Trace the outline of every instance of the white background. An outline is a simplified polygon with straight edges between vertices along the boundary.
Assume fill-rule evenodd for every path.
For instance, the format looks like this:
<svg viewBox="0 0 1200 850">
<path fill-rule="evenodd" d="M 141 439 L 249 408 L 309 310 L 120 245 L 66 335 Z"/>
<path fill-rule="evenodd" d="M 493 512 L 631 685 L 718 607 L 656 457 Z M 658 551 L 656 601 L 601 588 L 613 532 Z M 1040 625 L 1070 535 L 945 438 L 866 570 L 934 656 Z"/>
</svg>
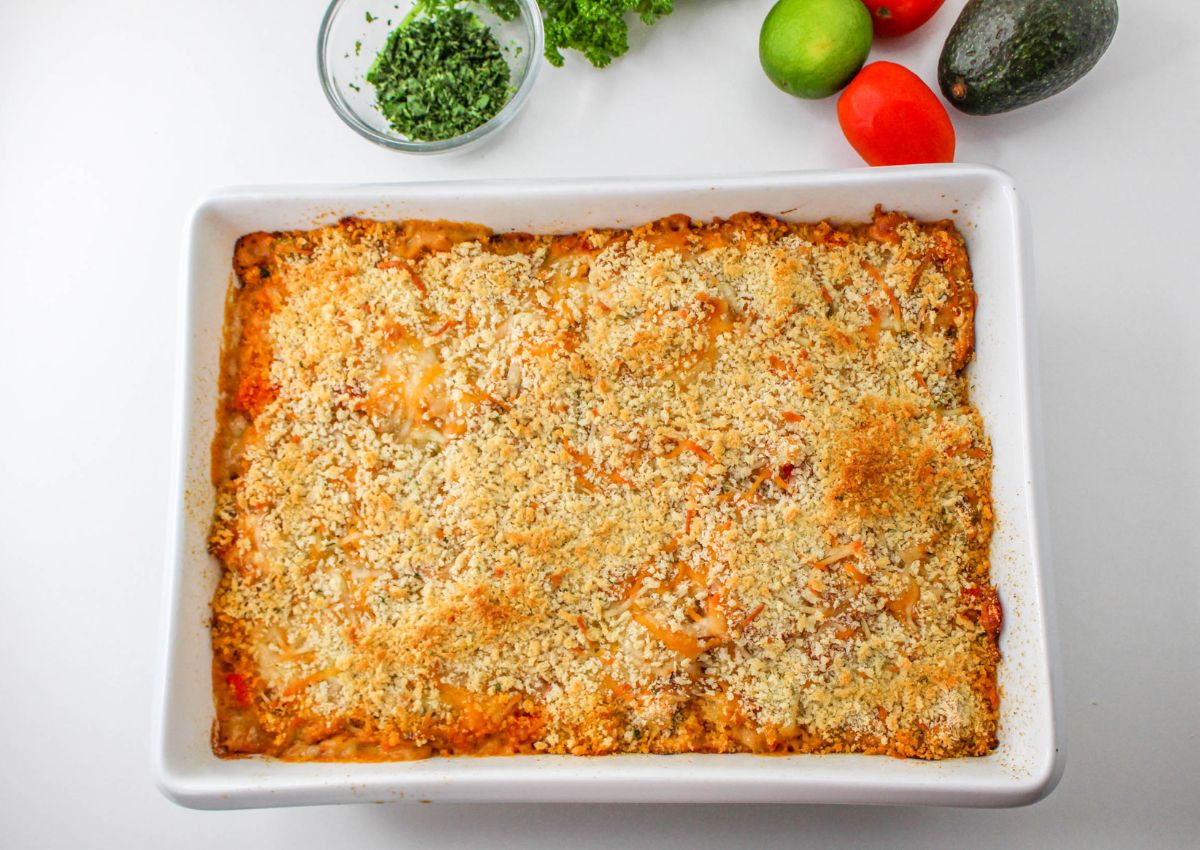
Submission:
<svg viewBox="0 0 1200 850">
<path fill-rule="evenodd" d="M 449 178 L 730 173 L 858 165 L 836 126 L 833 102 L 801 103 L 771 88 L 757 67 L 756 32 L 771 0 L 675 0 L 679 9 L 652 31 L 635 30 L 631 53 L 600 73 L 579 62 L 544 70 L 527 108 L 510 130 L 483 148 L 454 157 L 413 158 L 375 148 L 342 125 L 323 100 L 315 72 L 315 41 L 323 0 L 71 3 L 0 0 L 0 743 L 0 847 L 521 847 L 603 846 L 688 847 L 1184 847 L 1200 842 L 1200 484 L 1200 229 L 1195 211 L 1200 177 L 1200 9 L 1190 0 L 1125 0 L 1117 40 L 1093 74 L 1064 95 L 1007 116 L 956 119 L 960 160 L 993 164 L 1011 172 L 1033 215 L 1052 542 L 1065 685 L 1066 773 L 1056 793 L 1035 807 L 1011 811 L 805 807 L 374 806 L 203 814 L 174 807 L 154 790 L 149 771 L 149 724 L 163 560 L 174 327 L 181 231 L 189 206 L 214 187 L 234 184 L 398 181 Z M 876 45 L 875 58 L 898 58 L 932 81 L 937 51 L 962 1 L 951 0 L 927 28 L 898 43 Z"/>
</svg>

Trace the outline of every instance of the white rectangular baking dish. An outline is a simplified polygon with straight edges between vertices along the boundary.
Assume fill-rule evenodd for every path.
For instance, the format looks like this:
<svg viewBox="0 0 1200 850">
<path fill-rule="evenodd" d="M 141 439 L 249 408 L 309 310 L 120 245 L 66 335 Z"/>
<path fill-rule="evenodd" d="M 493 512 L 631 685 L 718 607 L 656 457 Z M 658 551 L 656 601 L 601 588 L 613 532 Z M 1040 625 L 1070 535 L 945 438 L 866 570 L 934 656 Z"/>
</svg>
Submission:
<svg viewBox="0 0 1200 850">
<path fill-rule="evenodd" d="M 167 552 L 163 640 L 153 739 L 154 772 L 162 792 L 180 804 L 200 808 L 231 808 L 375 801 L 816 802 L 1005 806 L 1032 803 L 1051 791 L 1062 771 L 1062 748 L 1055 722 L 1056 665 L 1045 536 L 1029 277 L 1020 205 L 1009 177 L 993 168 L 957 165 L 713 178 L 453 183 L 247 189 L 219 193 L 198 204 L 187 227 L 180 305 L 174 464 Z M 261 759 L 219 760 L 209 750 L 213 715 L 207 618 L 219 568 L 204 547 L 213 499 L 209 474 L 223 308 L 235 239 L 249 231 L 314 227 L 346 216 L 471 220 L 499 230 L 569 231 L 590 226 L 627 226 L 676 212 L 707 219 L 749 209 L 796 220 L 864 220 L 878 203 L 925 219 L 954 218 L 967 240 L 978 293 L 977 356 L 970 368 L 971 384 L 995 448 L 994 499 L 998 522 L 992 548 L 992 571 L 1005 608 L 1001 673 L 1002 711 L 999 749 L 989 757 L 932 762 L 854 755 L 753 756 L 749 755 L 459 757 L 383 764 L 287 763 Z"/>
</svg>

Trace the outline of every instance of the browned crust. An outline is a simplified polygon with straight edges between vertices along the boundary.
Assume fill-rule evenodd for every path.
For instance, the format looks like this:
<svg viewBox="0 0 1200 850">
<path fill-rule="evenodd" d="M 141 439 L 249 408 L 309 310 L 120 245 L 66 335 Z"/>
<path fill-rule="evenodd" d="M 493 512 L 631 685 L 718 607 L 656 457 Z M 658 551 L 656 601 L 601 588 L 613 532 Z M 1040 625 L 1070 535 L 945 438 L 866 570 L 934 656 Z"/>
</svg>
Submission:
<svg viewBox="0 0 1200 850">
<path fill-rule="evenodd" d="M 247 623 L 222 610 L 218 602 L 213 625 L 213 679 L 218 718 L 213 737 L 213 751 L 224 758 L 257 753 L 303 760 L 394 760 L 440 754 L 544 753 L 539 744 L 548 723 L 544 705 L 534 697 L 457 694 L 462 706 L 448 715 L 379 717 L 356 710 L 326 716 L 279 699 L 263 680 L 251 647 Z M 999 599 L 989 581 L 987 555 L 992 523 L 989 485 L 964 479 L 960 489 L 976 530 L 964 576 L 960 615 L 986 635 L 976 646 L 972 687 L 990 712 L 981 735 L 950 743 L 912 724 L 892 735 L 848 731 L 819 735 L 806 729 L 754 728 L 737 709 L 720 708 L 721 700 L 694 699 L 680 705 L 669 729 L 633 740 L 604 743 L 580 728 L 580 744 L 551 747 L 549 751 L 595 754 L 610 752 L 858 752 L 924 758 L 987 754 L 996 744 Z M 878 210 L 871 223 L 795 224 L 753 212 L 705 223 L 674 215 L 627 231 L 594 231 L 554 236 L 492 232 L 483 227 L 442 222 L 374 222 L 347 218 L 336 226 L 348 243 L 377 245 L 407 271 L 412 284 L 424 288 L 416 264 L 465 242 L 480 242 L 490 253 L 532 255 L 544 248 L 546 269 L 565 256 L 591 256 L 625 243 L 643 243 L 664 252 L 700 251 L 732 244 L 769 244 L 793 235 L 813 244 L 837 247 L 862 242 L 893 243 L 908 217 Z M 285 299 L 286 258 L 313 252 L 320 230 L 248 234 L 238 241 L 233 260 L 237 281 L 227 305 L 217 432 L 213 447 L 213 479 L 218 488 L 229 488 L 243 472 L 238 444 L 280 392 L 271 375 L 273 358 L 270 321 Z M 844 460 L 830 494 L 830 511 L 855 513 L 875 523 L 897 510 L 932 510 L 931 459 L 914 458 L 898 449 L 910 435 L 911 408 L 883 402 L 862 407 L 858 424 L 849 426 L 831 450 Z M 950 221 L 919 225 L 929 247 L 909 285 L 915 286 L 923 267 L 936 268 L 948 281 L 948 296 L 928 321 L 951 340 L 953 369 L 960 372 L 973 354 L 975 296 L 965 244 Z M 228 566 L 216 599 L 228 592 L 231 577 L 244 569 L 231 503 L 219 504 L 210 547 Z M 626 722 L 626 698 L 616 687 L 613 698 L 598 706 L 591 722 L 599 729 L 620 729 Z M 502 631 L 513 615 L 499 608 L 492 619 Z M 967 404 L 965 383 L 960 383 L 957 402 Z"/>
</svg>

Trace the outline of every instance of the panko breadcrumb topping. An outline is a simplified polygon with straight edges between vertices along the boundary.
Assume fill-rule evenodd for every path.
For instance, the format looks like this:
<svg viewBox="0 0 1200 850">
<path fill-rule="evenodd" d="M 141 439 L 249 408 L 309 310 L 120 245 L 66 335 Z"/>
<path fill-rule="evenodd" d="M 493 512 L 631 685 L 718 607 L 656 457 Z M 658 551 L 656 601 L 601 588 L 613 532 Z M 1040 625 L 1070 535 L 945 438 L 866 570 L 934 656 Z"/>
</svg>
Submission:
<svg viewBox="0 0 1200 850">
<path fill-rule="evenodd" d="M 933 758 L 985 754 L 996 746 L 999 603 L 989 579 L 991 447 L 963 376 L 973 345 L 974 295 L 964 242 L 952 226 L 879 211 L 868 225 L 792 224 L 754 213 L 702 224 L 678 215 L 637 228 L 541 237 L 444 222 L 346 221 L 311 231 L 248 234 L 236 247 L 222 363 L 222 398 L 212 466 L 218 496 L 209 546 L 225 568 L 213 601 L 215 752 L 312 760 L 404 759 L 436 754 L 674 752 L 862 752 Z"/>
</svg>

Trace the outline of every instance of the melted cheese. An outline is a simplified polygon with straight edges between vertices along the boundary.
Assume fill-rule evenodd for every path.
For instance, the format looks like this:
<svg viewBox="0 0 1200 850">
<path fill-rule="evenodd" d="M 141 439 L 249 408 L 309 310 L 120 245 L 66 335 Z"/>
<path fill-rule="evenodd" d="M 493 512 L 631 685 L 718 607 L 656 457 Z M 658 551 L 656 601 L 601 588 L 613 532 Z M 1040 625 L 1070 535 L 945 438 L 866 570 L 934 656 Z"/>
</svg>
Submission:
<svg viewBox="0 0 1200 850">
<path fill-rule="evenodd" d="M 261 753 L 300 759 L 395 759 L 442 753 L 676 751 L 860 751 L 932 758 L 988 752 L 995 744 L 998 605 L 988 579 L 990 447 L 961 375 L 971 350 L 974 299 L 965 250 L 953 228 L 881 213 L 870 226 L 791 225 L 754 214 L 702 225 L 678 216 L 637 229 L 539 237 L 444 223 L 346 221 L 317 231 L 244 236 L 237 249 L 214 464 L 218 495 L 210 546 L 226 568 L 212 606 L 218 754 Z"/>
</svg>

